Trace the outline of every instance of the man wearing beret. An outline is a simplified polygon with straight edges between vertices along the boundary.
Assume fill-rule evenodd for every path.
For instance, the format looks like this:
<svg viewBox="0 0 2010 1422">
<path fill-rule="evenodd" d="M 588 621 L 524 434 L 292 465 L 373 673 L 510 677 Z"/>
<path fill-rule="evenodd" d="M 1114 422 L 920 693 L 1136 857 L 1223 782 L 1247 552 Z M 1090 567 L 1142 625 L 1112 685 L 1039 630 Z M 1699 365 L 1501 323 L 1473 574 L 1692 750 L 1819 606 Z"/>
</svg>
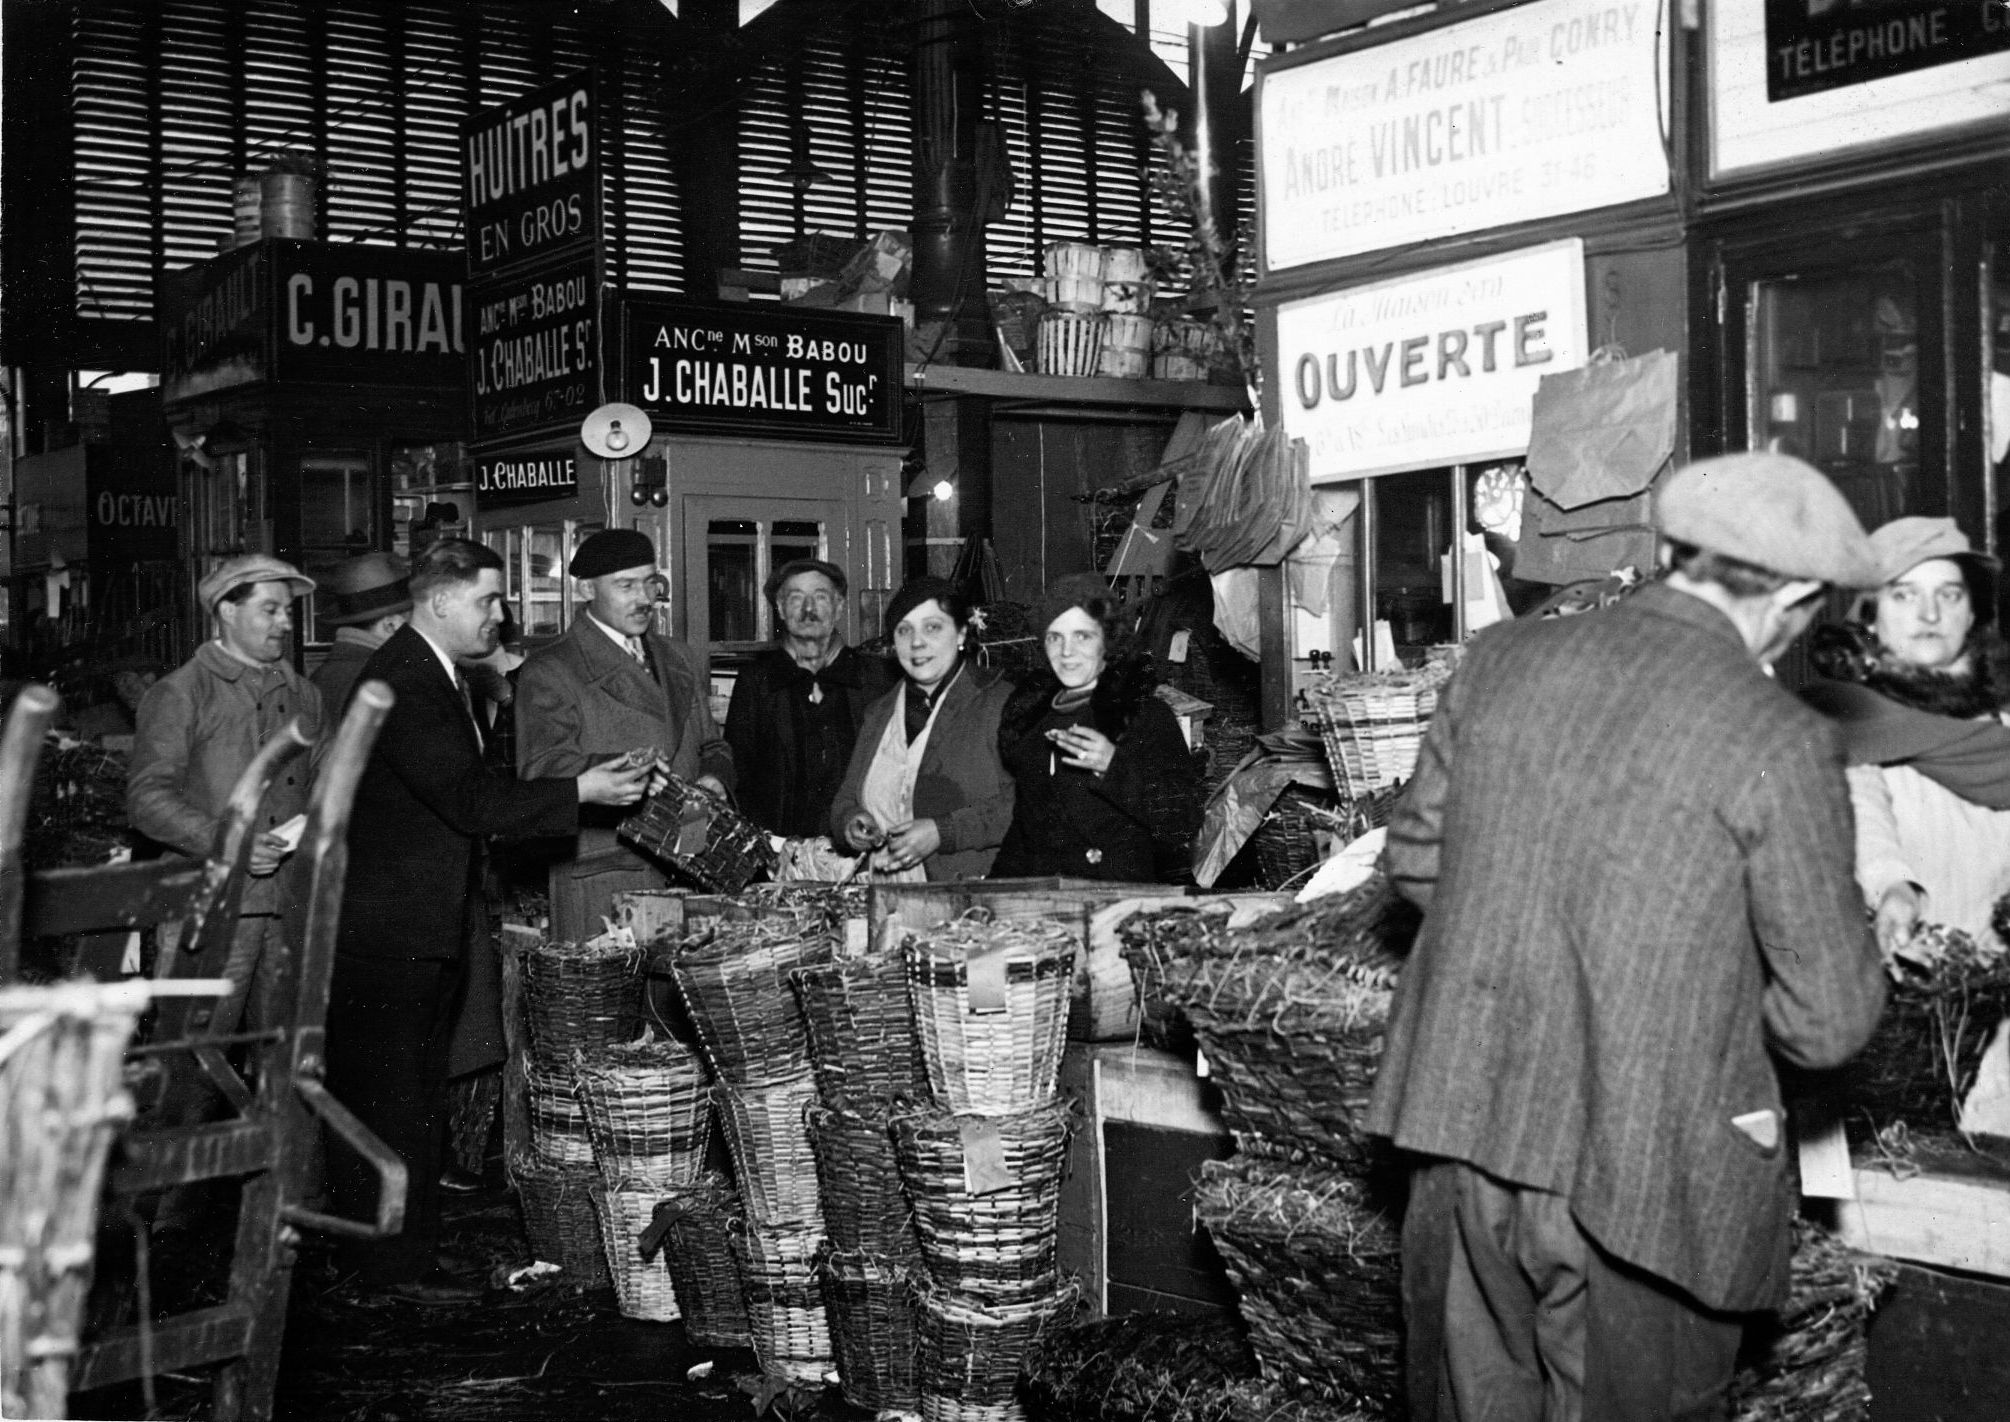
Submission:
<svg viewBox="0 0 2010 1422">
<path fill-rule="evenodd" d="M 151 686 L 139 706 L 127 788 L 128 816 L 136 829 L 174 852 L 199 860 L 209 855 L 235 783 L 261 747 L 297 716 L 317 751 L 324 727 L 324 698 L 287 660 L 294 602 L 316 585 L 291 565 L 263 553 L 229 558 L 200 581 L 198 594 L 216 632 L 185 664 Z M 260 808 L 240 922 L 226 963 L 187 965 L 197 976 L 229 976 L 233 991 L 208 1017 L 212 1030 L 235 1031 L 264 946 L 277 937 L 282 912 L 280 864 L 290 851 L 287 841 L 271 831 L 307 810 L 312 765 L 298 758 L 280 771 Z"/>
<path fill-rule="evenodd" d="M 319 618 L 337 629 L 329 655 L 310 678 L 320 692 L 332 723 L 340 721 L 359 673 L 374 651 L 409 620 L 413 603 L 404 561 L 387 552 L 371 552 L 348 560 L 325 572 L 319 585 L 329 604 Z"/>
<path fill-rule="evenodd" d="M 1853 880 L 1850 804 L 1836 729 L 1772 681 L 1769 666 L 1808 625 L 1826 588 L 1874 586 L 1878 562 L 1842 495 L 1814 468 L 1781 454 L 1739 454 L 1704 460 L 1670 475 L 1657 499 L 1667 576 L 1609 609 L 1568 618 L 1510 623 L 1480 634 L 1444 691 L 1409 788 L 1390 822 L 1384 870 L 1425 915 L 1392 1005 L 1368 1126 L 1415 1156 L 1403 1241 L 1408 1386 L 1414 1418 L 1720 1419 L 1746 1316 L 1785 1298 L 1795 1196 L 1776 1060 L 1818 1070 L 1843 1064 L 1870 1037 L 1883 1003 L 1883 976 Z"/>
<path fill-rule="evenodd" d="M 685 645 L 653 630 L 656 551 L 646 535 L 626 528 L 597 531 L 582 542 L 568 567 L 584 599 L 564 637 L 532 654 L 520 670 L 516 706 L 518 769 L 524 779 L 574 774 L 640 747 L 656 746 L 663 769 L 723 797 L 733 784 L 733 758 L 709 707 L 710 675 Z M 583 869 L 617 860 L 642 869 L 645 863 L 615 841 L 616 814 L 583 815 L 572 863 Z M 554 881 L 554 909 L 559 906 L 560 885 Z"/>
</svg>

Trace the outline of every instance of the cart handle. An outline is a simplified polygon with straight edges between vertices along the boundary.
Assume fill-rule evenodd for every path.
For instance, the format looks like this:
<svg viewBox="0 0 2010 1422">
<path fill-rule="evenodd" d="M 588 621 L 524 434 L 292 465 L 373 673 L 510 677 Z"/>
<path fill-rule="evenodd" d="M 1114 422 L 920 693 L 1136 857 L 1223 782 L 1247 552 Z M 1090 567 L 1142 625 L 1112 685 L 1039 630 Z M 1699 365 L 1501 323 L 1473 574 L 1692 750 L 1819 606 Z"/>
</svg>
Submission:
<svg viewBox="0 0 2010 1422">
<path fill-rule="evenodd" d="M 284 1207 L 282 1214 L 290 1224 L 357 1239 L 387 1238 L 402 1232 L 407 1196 L 408 1172 L 404 1160 L 384 1143 L 318 1080 L 297 1075 L 293 1085 L 307 1107 L 376 1170 L 380 1182 L 375 1222 L 359 1221 L 291 1205 Z"/>
</svg>

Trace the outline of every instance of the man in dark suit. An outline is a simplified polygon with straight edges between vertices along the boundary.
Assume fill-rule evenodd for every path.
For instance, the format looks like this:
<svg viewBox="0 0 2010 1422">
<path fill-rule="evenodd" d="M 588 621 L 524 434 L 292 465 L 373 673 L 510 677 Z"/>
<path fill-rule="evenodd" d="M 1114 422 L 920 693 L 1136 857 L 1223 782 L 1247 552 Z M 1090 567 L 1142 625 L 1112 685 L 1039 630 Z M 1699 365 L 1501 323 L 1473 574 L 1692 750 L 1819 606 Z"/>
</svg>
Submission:
<svg viewBox="0 0 2010 1422">
<path fill-rule="evenodd" d="M 1426 917 L 1395 997 L 1369 1125 L 1419 1157 L 1403 1232 L 1412 1416 L 1613 1422 L 1721 1417 L 1745 1315 L 1784 1298 L 1794 1197 L 1775 1056 L 1811 1069 L 1838 1066 L 1867 1041 L 1883 1004 L 1883 975 L 1853 884 L 1850 804 L 1835 729 L 1770 680 L 1769 667 L 1810 621 L 1826 586 L 1874 586 L 1877 562 L 1843 497 L 1813 468 L 1783 455 L 1745 454 L 1706 460 L 1670 475 L 1658 503 L 1672 571 L 1611 610 L 1506 626 L 1478 638 L 1442 696 L 1413 780 L 1391 823 L 1384 868 Z"/>
<path fill-rule="evenodd" d="M 442 540 L 424 552 L 411 572 L 412 617 L 367 661 L 359 681 L 383 680 L 396 697 L 357 789 L 349 838 L 349 859 L 327 1024 L 329 1087 L 404 1161 L 409 1169 L 405 1228 L 399 1236 L 357 1248 L 352 1257 L 365 1285 L 422 1302 L 455 1302 L 480 1292 L 446 1277 L 438 1268 L 439 1181 L 446 1124 L 447 1051 L 470 939 L 486 923 L 479 894 L 487 836 L 570 834 L 582 804 L 629 805 L 644 795 L 652 769 L 597 767 L 572 776 L 523 782 L 484 764 L 476 723 L 454 659 L 491 652 L 502 620 L 502 562 L 491 550 L 464 540 Z M 370 1216 L 375 1198 L 375 1175 L 352 1151 L 330 1148 L 329 1181 L 335 1207 L 352 1218 Z"/>
</svg>

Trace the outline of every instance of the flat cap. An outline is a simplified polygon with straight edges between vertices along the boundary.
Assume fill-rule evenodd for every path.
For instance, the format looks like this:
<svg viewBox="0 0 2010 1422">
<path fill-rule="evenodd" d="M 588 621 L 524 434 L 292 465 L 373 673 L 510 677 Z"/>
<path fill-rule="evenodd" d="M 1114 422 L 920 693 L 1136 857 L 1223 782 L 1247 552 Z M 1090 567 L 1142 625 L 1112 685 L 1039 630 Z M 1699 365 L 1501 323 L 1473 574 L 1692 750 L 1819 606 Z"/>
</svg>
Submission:
<svg viewBox="0 0 2010 1422">
<path fill-rule="evenodd" d="M 410 609 L 414 602 L 408 584 L 408 570 L 403 560 L 387 552 L 371 552 L 345 561 L 324 572 L 319 585 L 326 595 L 327 609 L 320 612 L 320 621 L 339 626 L 364 624 L 390 614 Z"/>
<path fill-rule="evenodd" d="M 2001 569 L 2000 561 L 1993 555 L 1973 549 L 1969 539 L 1952 518 L 1908 516 L 1884 524 L 1868 536 L 1879 562 L 1881 583 L 1889 583 L 1925 561 L 1938 558 L 1970 563 L 1993 574 Z"/>
<path fill-rule="evenodd" d="M 228 559 L 200 580 L 197 590 L 205 613 L 214 611 L 218 602 L 235 589 L 250 584 L 271 581 L 282 581 L 289 584 L 296 598 L 316 589 L 316 583 L 290 564 L 265 553 L 239 554 Z"/>
<path fill-rule="evenodd" d="M 618 528 L 596 531 L 580 544 L 568 566 L 568 572 L 574 577 L 593 578 L 644 566 L 655 567 L 657 554 L 650 539 L 639 531 Z"/>
<path fill-rule="evenodd" d="M 1880 586 L 1879 560 L 1854 511 L 1839 490 L 1820 471 L 1800 459 L 1777 453 L 1744 452 L 1703 459 L 1677 470 L 1663 483 L 1655 502 L 1662 535 L 1789 577 L 1813 579 L 1841 587 L 1868 588 Z"/>
<path fill-rule="evenodd" d="M 782 587 L 789 579 L 801 573 L 812 572 L 820 574 L 831 582 L 841 598 L 848 592 L 848 579 L 843 569 L 828 561 L 812 558 L 799 558 L 788 562 L 772 571 L 764 585 L 764 595 L 769 602 L 774 602 Z"/>
</svg>

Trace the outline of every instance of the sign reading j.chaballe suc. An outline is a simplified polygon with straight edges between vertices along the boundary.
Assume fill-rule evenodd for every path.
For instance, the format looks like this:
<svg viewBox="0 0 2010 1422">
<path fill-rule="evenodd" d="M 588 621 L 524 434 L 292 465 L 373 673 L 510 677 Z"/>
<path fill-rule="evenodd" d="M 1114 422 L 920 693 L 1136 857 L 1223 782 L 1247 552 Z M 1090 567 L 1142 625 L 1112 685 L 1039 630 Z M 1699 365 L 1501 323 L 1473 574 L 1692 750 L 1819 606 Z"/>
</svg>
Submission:
<svg viewBox="0 0 2010 1422">
<path fill-rule="evenodd" d="M 1773 103 L 2010 49 L 2010 8 L 2000 0 L 1766 0 L 1767 98 Z"/>
<path fill-rule="evenodd" d="M 891 318 L 752 303 L 712 305 L 653 299 L 631 299 L 623 305 L 623 388 L 626 398 L 641 407 L 659 428 L 891 444 L 900 439 L 900 364 L 905 333 L 903 323 Z"/>
<path fill-rule="evenodd" d="M 470 365 L 471 435 L 478 442 L 501 440 L 575 427 L 603 399 L 600 363 L 600 294 L 595 254 L 589 249 L 531 270 L 472 280 L 473 332 Z"/>
<path fill-rule="evenodd" d="M 477 277 L 548 257 L 573 246 L 594 243 L 600 235 L 600 164 L 597 90 L 591 71 L 584 71 L 501 106 L 481 111 L 463 125 L 465 227 L 469 275 Z"/>
</svg>

